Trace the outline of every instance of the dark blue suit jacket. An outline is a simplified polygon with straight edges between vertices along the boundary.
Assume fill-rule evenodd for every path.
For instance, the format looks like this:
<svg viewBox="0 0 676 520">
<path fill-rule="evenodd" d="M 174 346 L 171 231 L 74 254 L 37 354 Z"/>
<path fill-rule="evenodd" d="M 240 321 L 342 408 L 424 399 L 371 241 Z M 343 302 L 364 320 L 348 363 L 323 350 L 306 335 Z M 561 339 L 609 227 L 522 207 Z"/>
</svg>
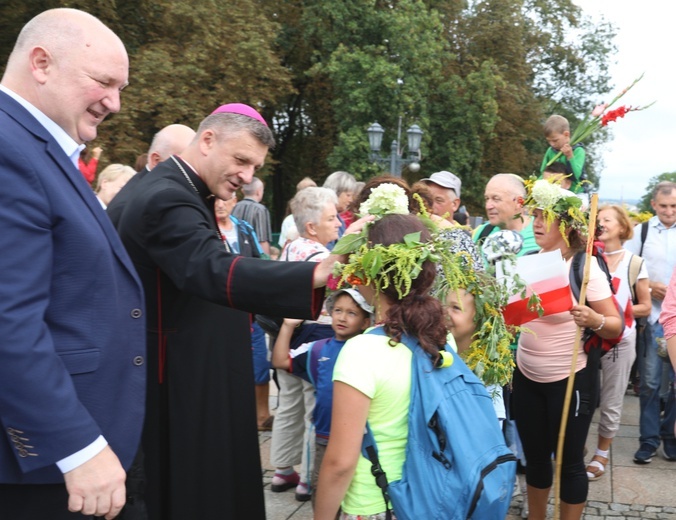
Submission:
<svg viewBox="0 0 676 520">
<path fill-rule="evenodd" d="M 43 126 L 16 101 L 0 91 L 0 428 L 0 483 L 58 483 L 64 480 L 55 463 L 92 443 L 100 435 L 104 436 L 127 469 L 137 450 L 143 421 L 145 398 L 145 316 L 142 286 L 113 226 L 81 174 Z"/>
</svg>

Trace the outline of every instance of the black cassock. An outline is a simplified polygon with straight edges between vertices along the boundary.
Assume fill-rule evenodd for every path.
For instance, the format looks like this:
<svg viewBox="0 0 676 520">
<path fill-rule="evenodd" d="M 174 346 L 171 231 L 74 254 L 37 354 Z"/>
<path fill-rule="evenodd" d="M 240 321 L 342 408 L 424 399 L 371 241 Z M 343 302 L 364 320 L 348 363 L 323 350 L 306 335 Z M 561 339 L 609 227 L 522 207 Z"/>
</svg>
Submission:
<svg viewBox="0 0 676 520">
<path fill-rule="evenodd" d="M 146 503 L 151 520 L 265 519 L 265 512 L 256 421 L 249 312 L 311 319 L 319 314 L 324 290 L 312 290 L 314 264 L 267 261 L 228 254 L 219 236 L 213 210 L 213 199 L 206 186 L 187 164 L 173 157 L 159 165 L 136 185 L 116 226 L 143 282 L 146 298 L 148 383 L 146 417 L 142 443 L 147 481 Z"/>
</svg>

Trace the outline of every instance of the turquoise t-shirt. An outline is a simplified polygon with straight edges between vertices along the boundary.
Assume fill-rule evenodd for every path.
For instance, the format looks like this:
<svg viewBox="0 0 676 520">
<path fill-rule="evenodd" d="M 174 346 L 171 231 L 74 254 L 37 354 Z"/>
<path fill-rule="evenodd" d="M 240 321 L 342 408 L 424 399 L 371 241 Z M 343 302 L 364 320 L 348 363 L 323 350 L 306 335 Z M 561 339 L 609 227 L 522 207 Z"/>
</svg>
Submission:
<svg viewBox="0 0 676 520">
<path fill-rule="evenodd" d="M 516 256 L 522 256 L 539 250 L 540 248 L 535 241 L 533 229 L 533 220 L 531 217 L 529 224 L 521 230 L 520 229 L 519 233 L 523 239 L 523 245 L 521 251 Z M 479 237 L 486 226 L 493 226 L 489 221 L 476 228 L 472 238 L 475 243 L 478 242 Z M 489 236 L 501 230 L 500 226 L 494 226 L 490 233 L 486 236 Z"/>
</svg>

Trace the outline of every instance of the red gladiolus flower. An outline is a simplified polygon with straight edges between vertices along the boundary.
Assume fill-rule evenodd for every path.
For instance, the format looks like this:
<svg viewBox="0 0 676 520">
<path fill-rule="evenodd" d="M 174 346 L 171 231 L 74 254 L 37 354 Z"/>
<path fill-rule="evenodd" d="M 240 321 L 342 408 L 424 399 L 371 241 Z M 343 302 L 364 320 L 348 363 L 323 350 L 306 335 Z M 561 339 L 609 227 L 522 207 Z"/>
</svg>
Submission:
<svg viewBox="0 0 676 520">
<path fill-rule="evenodd" d="M 336 290 L 340 287 L 339 286 L 340 279 L 335 277 L 333 274 L 330 274 L 327 283 L 327 287 L 331 290 Z"/>
<path fill-rule="evenodd" d="M 603 115 L 601 122 L 601 126 L 606 126 L 610 122 L 615 122 L 619 118 L 623 118 L 631 109 L 631 107 L 621 106 L 616 109 L 608 111 L 607 113 Z"/>
</svg>

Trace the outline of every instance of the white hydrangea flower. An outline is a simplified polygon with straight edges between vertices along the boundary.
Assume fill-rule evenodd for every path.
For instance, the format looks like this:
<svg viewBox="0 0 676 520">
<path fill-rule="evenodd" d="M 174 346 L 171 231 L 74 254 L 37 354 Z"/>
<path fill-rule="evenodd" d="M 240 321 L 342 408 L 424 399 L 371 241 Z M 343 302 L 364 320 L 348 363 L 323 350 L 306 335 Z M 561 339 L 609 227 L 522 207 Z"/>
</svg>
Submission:
<svg viewBox="0 0 676 520">
<path fill-rule="evenodd" d="M 551 183 L 546 180 L 538 180 L 533 184 L 532 193 L 532 197 L 536 204 L 536 207 L 543 208 L 551 208 L 555 206 L 558 200 L 565 196 L 560 186 Z"/>
<path fill-rule="evenodd" d="M 359 214 L 363 216 L 368 215 L 382 216 L 388 214 L 409 214 L 408 202 L 408 198 L 402 187 L 392 183 L 384 183 L 373 189 L 368 199 L 360 205 Z"/>
</svg>

